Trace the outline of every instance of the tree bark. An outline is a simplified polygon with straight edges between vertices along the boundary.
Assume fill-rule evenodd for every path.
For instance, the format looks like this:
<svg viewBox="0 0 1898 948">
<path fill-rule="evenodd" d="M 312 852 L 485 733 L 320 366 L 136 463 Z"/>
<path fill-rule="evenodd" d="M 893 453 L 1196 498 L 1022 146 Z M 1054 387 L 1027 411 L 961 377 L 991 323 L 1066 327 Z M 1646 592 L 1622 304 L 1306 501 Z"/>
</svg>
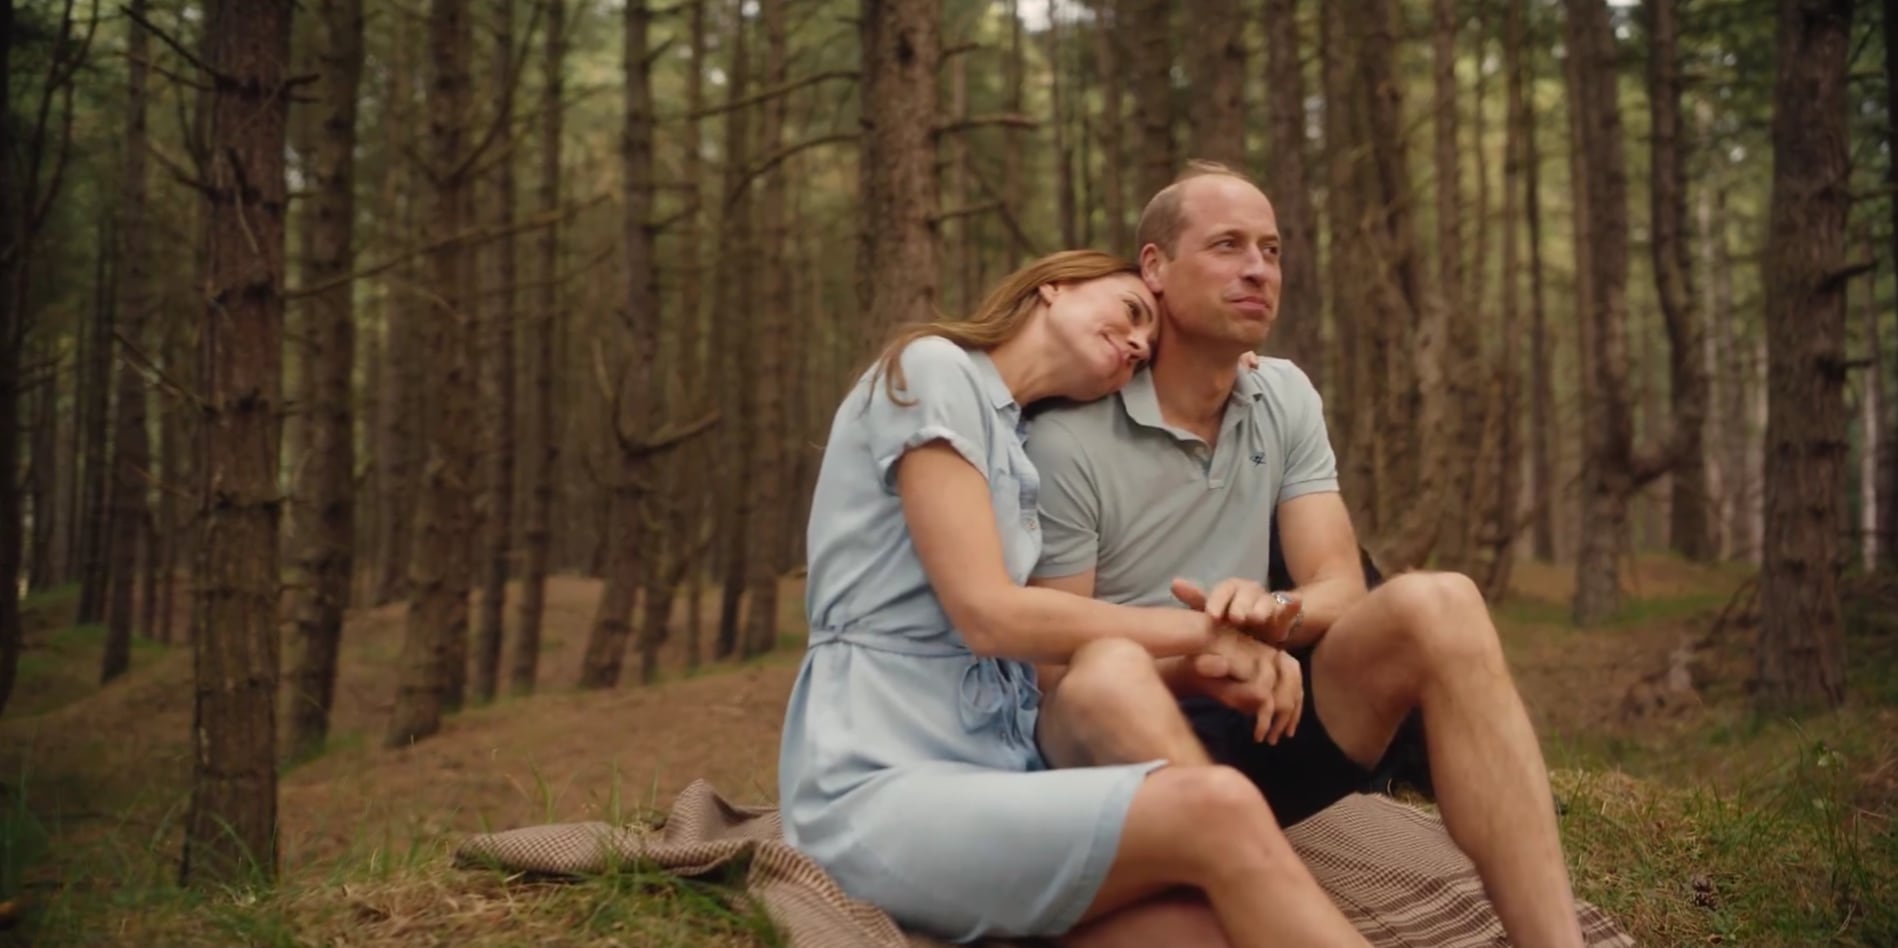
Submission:
<svg viewBox="0 0 1898 948">
<path fill-rule="evenodd" d="M 1860 442 L 1859 475 L 1861 568 L 1868 573 L 1876 569 L 1884 542 L 1878 533 L 1880 506 L 1878 487 L 1882 436 L 1880 421 L 1883 402 L 1882 366 L 1880 360 L 1879 330 L 1880 312 L 1876 297 L 1876 270 L 1866 275 L 1863 312 L 1866 355 L 1865 375 L 1860 390 Z M 1868 256 L 1876 252 L 1868 240 L 1866 249 Z"/>
<path fill-rule="evenodd" d="M 622 157 L 626 196 L 624 223 L 626 318 L 631 360 L 618 384 L 620 400 L 631 397 L 633 405 L 617 405 L 608 417 L 615 430 L 618 452 L 604 590 L 589 636 L 580 681 L 582 688 L 610 688 L 617 685 L 631 631 L 636 593 L 646 575 L 652 530 L 647 529 L 650 469 L 647 453 L 629 442 L 627 431 L 656 432 L 664 422 L 664 406 L 653 398 L 647 382 L 655 376 L 661 321 L 654 250 L 653 109 L 649 39 L 651 13 L 644 0 L 626 3 L 623 25 L 623 52 L 626 81 Z"/>
<path fill-rule="evenodd" d="M 1755 559 L 1759 538 L 1753 513 L 1758 507 L 1759 488 L 1758 465 L 1752 461 L 1752 395 L 1761 395 L 1754 381 L 1752 350 L 1739 331 L 1732 276 L 1733 266 L 1728 237 L 1728 190 L 1725 182 L 1713 182 L 1708 203 L 1707 228 L 1710 320 L 1716 343 L 1721 395 L 1715 415 L 1721 419 L 1720 436 L 1716 439 L 1723 482 L 1720 509 L 1727 558 Z"/>
<path fill-rule="evenodd" d="M 1244 79 L 1246 71 L 1242 5 L 1236 0 L 1193 0 L 1186 8 L 1190 41 L 1187 59 L 1192 88 L 1193 157 L 1223 163 L 1237 170 L 1245 171 L 1245 126 Z"/>
<path fill-rule="evenodd" d="M 401 677 L 386 746 L 399 748 L 438 732 L 443 712 L 459 709 L 465 691 L 473 532 L 471 483 L 475 470 L 473 400 L 467 397 L 474 382 L 469 347 L 474 328 L 468 289 L 470 275 L 466 250 L 440 240 L 465 229 L 473 218 L 471 167 L 468 138 L 471 112 L 469 67 L 472 33 L 466 6 L 454 0 L 433 0 L 428 17 L 429 74 L 427 99 L 428 173 L 433 182 L 432 206 L 423 226 L 424 241 L 437 247 L 427 255 L 431 304 L 424 312 L 420 352 L 426 371 L 425 461 L 421 470 L 409 575 L 410 603 L 400 659 Z"/>
<path fill-rule="evenodd" d="M 1844 645 L 1838 584 L 1842 562 L 1839 483 L 1847 451 L 1845 403 L 1845 279 L 1841 276 L 1850 198 L 1847 110 L 1847 67 L 1853 4 L 1848 0 L 1781 0 L 1779 12 L 1772 134 L 1774 162 L 1764 274 L 1767 304 L 1768 406 L 1766 457 L 1774 476 L 1766 478 L 1764 560 L 1760 583 L 1759 689 L 1755 699 L 1762 710 L 1780 712 L 1817 706 L 1837 707 L 1844 701 Z"/>
<path fill-rule="evenodd" d="M 308 242 L 302 283 L 309 285 L 337 284 L 309 299 L 303 372 L 308 399 L 304 521 L 297 531 L 301 575 L 308 588 L 298 598 L 293 630 L 300 650 L 291 677 L 290 742 L 294 758 L 320 753 L 327 739 L 344 617 L 349 604 L 354 564 L 354 417 L 351 386 L 356 352 L 352 285 L 342 279 L 354 269 L 354 194 L 358 96 L 364 59 L 364 20 L 361 0 L 323 0 L 318 5 L 320 83 L 317 90 L 320 127 L 312 163 Z"/>
<path fill-rule="evenodd" d="M 1265 184 L 1276 205 L 1281 239 L 1283 276 L 1276 339 L 1270 347 L 1275 354 L 1296 363 L 1322 389 L 1327 381 L 1322 363 L 1324 304 L 1317 236 L 1320 222 L 1308 170 L 1304 70 L 1299 58 L 1298 0 L 1266 0 L 1263 13 L 1266 43 L 1266 102 L 1269 142 L 1265 159 Z"/>
<path fill-rule="evenodd" d="M 207 202 L 208 289 L 200 388 L 204 402 L 203 528 L 199 541 L 194 620 L 193 787 L 185 827 L 181 882 L 216 885 L 248 879 L 274 880 L 277 870 L 276 701 L 279 672 L 278 580 L 279 458 L 284 254 L 286 115 L 290 96 L 283 72 L 289 57 L 293 10 L 288 0 L 216 3 L 206 25 L 209 67 L 218 75 L 210 106 L 209 157 L 202 189 Z"/>
<path fill-rule="evenodd" d="M 1346 25 L 1354 31 L 1355 78 L 1367 99 L 1358 147 L 1366 148 L 1370 159 L 1370 191 L 1363 205 L 1372 212 L 1370 260 L 1376 261 L 1370 291 L 1374 302 L 1366 316 L 1374 321 L 1373 344 L 1384 369 L 1375 379 L 1385 385 L 1380 401 L 1379 442 L 1384 444 L 1376 473 L 1379 499 L 1405 497 L 1368 545 L 1389 572 L 1423 564 L 1439 540 L 1451 483 L 1451 399 L 1446 374 L 1450 324 L 1447 311 L 1418 250 L 1413 194 L 1405 146 L 1401 86 L 1395 79 L 1396 49 L 1394 8 L 1385 0 L 1359 0 L 1347 5 Z"/>
<path fill-rule="evenodd" d="M 1461 181 L 1459 96 L 1455 70 L 1460 21 L 1457 0 L 1433 0 L 1433 132 L 1436 211 L 1437 279 L 1448 337 L 1443 372 L 1447 434 L 1451 442 L 1464 448 L 1443 454 L 1449 504 L 1458 511 L 1475 512 L 1488 502 L 1479 488 L 1489 473 L 1481 463 L 1485 424 L 1480 293 L 1466 286 L 1468 274 Z M 1441 528 L 1436 543 L 1436 557 L 1446 568 L 1475 576 L 1480 574 L 1475 558 L 1476 526 L 1482 518 L 1463 516 Z"/>
<path fill-rule="evenodd" d="M 1580 173 L 1577 186 L 1583 197 L 1577 219 L 1579 325 L 1582 341 L 1584 388 L 1583 530 L 1577 561 L 1573 618 L 1580 625 L 1596 624 L 1616 614 L 1621 604 L 1617 562 L 1627 536 L 1629 499 L 1647 477 L 1637 477 L 1633 446 L 1633 413 L 1628 392 L 1626 339 L 1628 256 L 1627 173 L 1615 72 L 1616 47 L 1604 0 L 1565 0 L 1567 15 L 1566 47 L 1570 55 L 1571 99 L 1579 141 L 1575 154 Z"/>
<path fill-rule="evenodd" d="M 752 76 L 748 30 L 741 1 L 732 5 L 734 28 L 726 101 L 725 148 L 728 158 L 720 207 L 720 261 L 715 311 L 730 313 L 749 312 L 747 301 L 755 297 L 753 206 L 743 175 L 753 153 L 750 109 L 736 106 L 746 96 Z M 715 557 L 720 596 L 713 657 L 721 660 L 739 653 L 742 647 L 740 613 L 749 549 L 746 526 L 749 496 L 739 465 L 729 462 L 717 465 Z M 744 323 L 737 319 L 717 320 L 708 361 L 736 378 L 744 372 Z M 729 417 L 741 416 L 748 409 L 748 386 L 723 386 L 719 395 L 720 409 Z M 725 458 L 743 458 L 749 450 L 736 423 L 717 436 Z M 878 178 L 866 155 L 860 159 L 861 183 L 867 188 Z M 859 263 L 867 263 L 873 249 L 867 240 L 859 243 Z M 861 269 L 857 277 L 860 302 L 871 277 Z M 866 308 L 860 314 L 867 332 L 878 316 Z M 866 68 L 862 93 L 867 103 L 873 74 Z"/>
<path fill-rule="evenodd" d="M 109 452 L 111 372 L 115 318 L 113 299 L 120 264 L 114 222 L 101 221 L 97 260 L 94 308 L 90 331 L 82 346 L 82 380 L 79 429 L 82 445 L 79 539 L 75 548 L 80 558 L 77 570 L 81 587 L 75 622 L 81 625 L 98 624 L 104 620 L 111 564 L 110 493 L 112 470 Z"/>
<path fill-rule="evenodd" d="M 554 478 L 560 455 L 560 440 L 555 429 L 554 341 L 560 310 L 559 259 L 560 223 L 553 220 L 536 236 L 537 296 L 530 347 L 530 371 L 525 442 L 527 504 L 523 540 L 524 563 L 516 642 L 510 666 L 510 691 L 517 695 L 532 694 L 537 682 L 551 547 L 551 522 L 555 490 Z M 545 8 L 539 134 L 540 161 L 537 200 L 540 213 L 552 215 L 559 208 L 562 153 L 563 87 L 568 26 L 565 0 L 544 0 Z M 693 17 L 702 17 L 703 3 L 693 5 Z"/>
<path fill-rule="evenodd" d="M 431 304 L 410 288 L 417 282 L 416 267 L 403 263 L 385 280 L 385 293 L 398 293 L 411 304 L 404 307 L 410 318 L 395 318 L 386 323 L 375 452 L 377 476 L 377 570 L 372 601 L 381 606 L 410 596 L 408 572 L 415 535 L 415 518 L 420 482 L 422 426 L 426 407 L 426 365 L 421 343 L 425 320 L 419 316 Z M 392 121 L 386 122 L 384 146 L 391 155 L 406 156 L 417 150 L 416 134 L 412 130 L 421 113 L 414 103 L 414 72 L 410 55 L 411 40 L 410 15 L 393 16 L 387 95 Z M 404 241 L 420 242 L 417 208 L 422 202 L 423 183 L 415 158 L 398 160 L 388 177 L 384 198 L 395 219 L 394 228 Z"/>
<path fill-rule="evenodd" d="M 940 0 L 865 0 L 861 25 L 863 58 L 862 99 L 862 219 L 859 288 L 860 304 L 875 337 L 880 338 L 894 326 L 933 319 L 937 293 L 935 217 L 937 209 L 934 123 L 937 117 Z"/>
<path fill-rule="evenodd" d="M 1887 182 L 1894 196 L 1888 199 L 1889 261 L 1898 280 L 1898 13 L 1893 13 L 1888 3 L 1881 13 L 1883 35 L 1886 100 L 1886 132 Z M 1893 406 L 1898 400 L 1889 391 L 1885 400 L 1887 417 L 1881 462 L 1879 513 L 1885 565 L 1898 570 L 1898 407 Z M 1893 346 L 1892 379 L 1898 379 L 1898 346 Z M 1883 360 L 1883 353 L 1874 351 L 1874 360 Z M 1874 371 L 1885 371 L 1882 365 Z"/>
<path fill-rule="evenodd" d="M 1100 0 L 1095 7 L 1094 49 L 1097 81 L 1101 91 L 1101 203 L 1106 222 L 1105 243 L 1117 252 L 1130 256 L 1136 255 L 1138 248 L 1129 247 L 1134 236 L 1127 209 L 1123 165 L 1126 159 L 1125 136 L 1125 107 L 1123 102 L 1124 67 L 1128 60 L 1122 40 L 1121 9 L 1126 0 Z M 976 296 L 972 290 L 965 297 Z"/>
<path fill-rule="evenodd" d="M 509 231 L 516 219 L 517 192 L 513 157 L 509 153 L 498 162 L 492 182 L 495 222 L 504 233 L 489 246 L 495 286 L 485 312 L 481 399 L 487 408 L 482 430 L 485 439 L 483 499 L 478 506 L 482 516 L 484 554 L 481 603 L 475 630 L 474 691 L 477 702 L 492 703 L 498 689 L 504 629 L 504 613 L 512 547 L 516 413 L 515 352 L 517 261 L 515 237 Z M 513 130 L 515 76 L 521 66 L 515 61 L 514 0 L 495 0 L 492 10 L 495 24 L 493 64 L 496 86 L 492 92 L 499 112 L 494 121 L 503 129 Z"/>
<path fill-rule="evenodd" d="M 1715 554 L 1709 510 L 1704 429 L 1708 407 L 1708 380 L 1703 364 L 1703 332 L 1693 284 L 1692 252 L 1688 238 L 1687 160 L 1681 104 L 1682 88 L 1678 22 L 1675 0 L 1648 0 L 1650 42 L 1649 64 L 1652 149 L 1650 161 L 1651 243 L 1657 287 L 1670 345 L 1669 373 L 1674 434 L 1669 533 L 1670 546 L 1687 559 L 1706 562 Z"/>
<path fill-rule="evenodd" d="M 18 425 L 9 421 L 18 417 L 22 385 L 20 360 L 27 334 L 16 294 L 16 262 L 14 251 L 19 235 L 13 148 L 0 148 L 0 417 L 10 423 L 0 423 L 0 471 L 14 472 L 18 467 L 21 450 Z M 17 479 L 11 476 L 0 477 L 0 713 L 4 712 L 16 680 L 22 642 L 18 578 L 21 565 L 22 508 Z M 14 9 L 12 0 L 0 0 L 0 103 L 12 103 L 11 90 Z"/>
<path fill-rule="evenodd" d="M 1125 77 L 1133 95 L 1133 107 L 1138 128 L 1139 153 L 1134 163 L 1137 168 L 1135 204 L 1142 207 L 1157 192 L 1168 185 L 1179 170 L 1173 134 L 1173 105 L 1171 72 L 1173 63 L 1169 17 L 1170 5 L 1164 0 L 1118 0 L 1124 26 L 1119 35 L 1128 38 Z M 1140 248 L 1129 248 L 1135 255 Z"/>
<path fill-rule="evenodd" d="M 1527 102 L 1523 56 L 1527 44 L 1524 3 L 1506 2 L 1503 29 L 1505 93 L 1505 138 L 1501 220 L 1500 307 L 1501 356 L 1498 366 L 1496 417 L 1498 470 L 1489 521 L 1489 570 L 1482 584 L 1487 599 L 1494 603 L 1507 594 L 1515 560 L 1520 527 L 1522 458 L 1521 453 L 1522 324 L 1521 277 L 1522 235 L 1517 223 L 1520 216 L 1526 147 L 1523 132 Z"/>
<path fill-rule="evenodd" d="M 697 115 L 704 103 L 704 80 L 707 58 L 706 2 L 693 3 L 688 30 L 692 65 L 686 76 L 688 117 L 682 130 L 684 208 L 678 228 L 678 252 L 682 257 L 677 366 L 679 401 L 687 415 L 699 415 L 708 408 L 705 380 L 709 372 L 705 345 L 703 290 L 704 261 L 701 241 L 705 179 L 702 124 Z M 687 587 L 685 637 L 682 645 L 688 669 L 697 669 L 701 657 L 704 608 L 701 594 L 706 568 L 707 511 L 711 501 L 701 472 L 710 469 L 714 455 L 703 441 L 685 445 L 669 458 L 669 497 L 674 498 L 668 534 L 678 539 L 683 555 L 677 562 L 674 572 Z"/>
<path fill-rule="evenodd" d="M 741 347 L 749 364 L 753 407 L 740 422 L 751 427 L 749 471 L 770 474 L 746 478 L 751 516 L 746 518 L 753 546 L 747 577 L 746 653 L 753 655 L 766 653 L 776 646 L 783 519 L 785 454 L 787 349 L 790 338 L 787 307 L 792 306 L 786 213 L 788 182 L 782 163 L 766 175 L 760 210 L 760 231 L 764 285 L 761 299 L 770 302 L 754 309 L 755 335 Z M 785 83 L 788 57 L 785 0 L 762 0 L 760 7 L 765 43 L 765 85 L 771 89 Z M 780 95 L 764 105 L 758 152 L 772 154 L 780 147 L 786 118 L 786 99 Z"/>
<path fill-rule="evenodd" d="M 32 398 L 32 444 L 27 447 L 29 494 L 21 500 L 31 506 L 34 530 L 23 553 L 29 591 L 65 583 L 66 554 L 62 540 L 68 535 L 67 520 L 61 501 L 71 486 L 71 478 L 60 476 L 66 468 L 61 462 L 71 449 L 63 414 L 59 408 L 65 373 L 48 333 L 28 334 L 20 327 L 21 340 L 4 358 L 15 359 L 11 352 L 27 352 L 29 364 L 46 366 Z M 0 305 L 12 308 L 12 277 L 0 269 L 0 293 L 8 297 Z M 4 239 L 10 224 L 0 220 L 0 239 Z M 24 390 L 14 392 L 16 403 L 23 398 Z M 24 386 L 27 380 L 21 377 L 16 384 Z M 18 372 L 18 366 L 7 371 Z"/>
<path fill-rule="evenodd" d="M 147 491 L 151 468 L 144 378 L 135 363 L 147 352 L 146 337 L 153 307 L 149 256 L 146 157 L 147 79 L 150 43 L 146 30 L 135 22 L 128 26 L 128 81 L 117 233 L 120 270 L 117 286 L 115 338 L 104 350 L 130 348 L 116 362 L 116 408 L 113 433 L 111 521 L 117 534 L 110 546 L 105 636 L 100 681 L 109 682 L 128 671 L 140 548 L 150 545 L 150 530 Z M 135 20 L 145 18 L 145 0 L 132 0 L 129 8 Z"/>
<path fill-rule="evenodd" d="M 1353 41 L 1344 24 L 1345 10 L 1340 3 L 1318 6 L 1324 99 L 1325 213 L 1330 226 L 1326 274 L 1337 346 L 1330 374 L 1336 381 L 1331 396 L 1343 442 L 1340 458 L 1341 483 L 1359 536 L 1371 537 L 1381 527 L 1378 487 L 1376 421 L 1378 392 L 1377 347 L 1370 344 L 1369 280 L 1363 271 L 1369 251 L 1369 210 L 1363 202 L 1371 187 L 1364 182 L 1368 161 L 1356 143 L 1362 139 L 1362 90 L 1352 77 Z"/>
</svg>

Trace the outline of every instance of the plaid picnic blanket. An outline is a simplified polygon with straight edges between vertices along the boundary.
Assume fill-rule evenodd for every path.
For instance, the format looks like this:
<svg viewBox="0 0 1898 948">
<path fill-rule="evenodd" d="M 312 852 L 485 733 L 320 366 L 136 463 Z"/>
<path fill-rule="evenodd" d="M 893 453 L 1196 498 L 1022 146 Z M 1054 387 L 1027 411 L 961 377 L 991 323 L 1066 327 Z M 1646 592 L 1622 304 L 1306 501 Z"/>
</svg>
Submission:
<svg viewBox="0 0 1898 948">
<path fill-rule="evenodd" d="M 676 800 L 663 825 L 653 831 L 594 822 L 541 825 L 469 837 L 456 849 L 455 864 L 467 868 L 493 867 L 544 876 L 587 876 L 634 864 L 654 866 L 688 878 L 745 865 L 745 892 L 762 905 L 793 948 L 940 948 L 942 941 L 905 932 L 877 907 L 851 898 L 813 861 L 784 842 L 776 807 L 740 807 L 725 800 L 703 779 L 691 784 Z M 1504 933 L 1470 861 L 1455 847 L 1437 817 L 1385 797 L 1355 794 L 1287 831 L 1290 841 L 1339 908 L 1376 948 L 1456 948 L 1507 945 Z M 1635 943 L 1595 906 L 1579 903 L 1579 917 L 1589 946 L 1623 946 Z M 991 940 L 989 947 L 1028 944 Z"/>
</svg>

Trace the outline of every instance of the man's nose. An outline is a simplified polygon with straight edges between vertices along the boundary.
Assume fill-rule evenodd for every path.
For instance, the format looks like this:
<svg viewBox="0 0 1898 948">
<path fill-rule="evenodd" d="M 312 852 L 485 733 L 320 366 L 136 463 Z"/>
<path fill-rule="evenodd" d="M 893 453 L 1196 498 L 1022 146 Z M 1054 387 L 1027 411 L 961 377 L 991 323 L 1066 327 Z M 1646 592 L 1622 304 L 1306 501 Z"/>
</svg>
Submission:
<svg viewBox="0 0 1898 948">
<path fill-rule="evenodd" d="M 1241 274 L 1242 278 L 1252 283 L 1262 285 L 1267 277 L 1268 262 L 1264 251 L 1257 246 L 1253 246 L 1247 254 L 1244 267 Z"/>
</svg>

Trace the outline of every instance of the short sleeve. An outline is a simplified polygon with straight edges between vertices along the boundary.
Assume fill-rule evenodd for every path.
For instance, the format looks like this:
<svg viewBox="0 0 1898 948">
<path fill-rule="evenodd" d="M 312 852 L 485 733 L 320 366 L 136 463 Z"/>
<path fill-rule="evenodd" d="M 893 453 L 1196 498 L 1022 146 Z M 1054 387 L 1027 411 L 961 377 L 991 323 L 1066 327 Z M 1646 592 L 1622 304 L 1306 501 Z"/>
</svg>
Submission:
<svg viewBox="0 0 1898 948">
<path fill-rule="evenodd" d="M 1280 375 L 1281 390 L 1287 410 L 1283 432 L 1287 465 L 1277 499 L 1280 503 L 1306 494 L 1339 491 L 1339 485 L 1336 461 L 1326 425 L 1322 397 L 1305 373 L 1292 363 L 1282 362 L 1284 370 Z"/>
<path fill-rule="evenodd" d="M 1055 417 L 1044 417 L 1036 421 L 1025 448 L 1040 477 L 1039 514 L 1042 537 L 1042 553 L 1031 575 L 1038 578 L 1074 575 L 1097 566 L 1101 508 L 1098 484 L 1081 440 Z"/>
<path fill-rule="evenodd" d="M 945 442 L 987 478 L 992 411 L 985 396 L 979 376 L 967 353 L 948 339 L 926 338 L 908 344 L 900 358 L 905 383 L 896 389 L 902 404 L 890 399 L 883 376 L 876 377 L 865 412 L 866 440 L 883 489 L 894 491 L 896 463 L 906 452 L 934 441 Z"/>
</svg>

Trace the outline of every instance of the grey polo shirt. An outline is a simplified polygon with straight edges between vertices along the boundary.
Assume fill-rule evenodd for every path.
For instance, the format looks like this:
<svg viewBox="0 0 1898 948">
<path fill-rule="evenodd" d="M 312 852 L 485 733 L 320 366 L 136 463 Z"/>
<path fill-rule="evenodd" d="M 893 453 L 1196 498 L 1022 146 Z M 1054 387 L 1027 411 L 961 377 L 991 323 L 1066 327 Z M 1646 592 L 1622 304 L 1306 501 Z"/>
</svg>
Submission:
<svg viewBox="0 0 1898 948">
<path fill-rule="evenodd" d="M 1163 421 L 1150 371 L 1140 370 L 1120 393 L 1085 404 L 1062 404 L 1036 415 L 1025 448 L 1039 472 L 1043 551 L 1032 576 L 1057 578 L 1095 568 L 1095 596 L 1113 602 L 1148 605 L 1176 604 L 1169 587 L 1173 577 L 1185 577 L 1207 586 L 1232 576 L 1265 581 L 1270 557 L 1269 524 L 1277 504 L 1305 494 L 1338 490 L 1336 463 L 1325 425 L 1321 397 L 1304 372 L 1283 359 L 1264 359 L 1258 369 L 1240 372 L 1229 399 L 1216 446 Z"/>
</svg>

